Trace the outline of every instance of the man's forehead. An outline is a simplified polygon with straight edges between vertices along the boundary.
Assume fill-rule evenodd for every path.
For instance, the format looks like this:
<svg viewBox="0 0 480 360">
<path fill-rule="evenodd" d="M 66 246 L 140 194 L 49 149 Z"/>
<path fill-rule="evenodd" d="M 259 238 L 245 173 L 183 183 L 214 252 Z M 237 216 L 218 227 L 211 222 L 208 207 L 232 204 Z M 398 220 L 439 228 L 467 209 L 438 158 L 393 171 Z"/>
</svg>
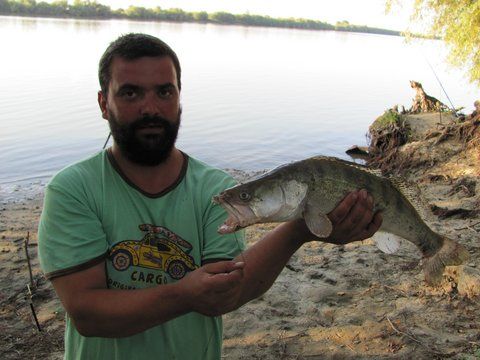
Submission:
<svg viewBox="0 0 480 360">
<path fill-rule="evenodd" d="M 177 85 L 177 76 L 175 67 L 172 59 L 168 56 L 154 57 L 142 57 L 134 59 L 128 59 L 116 56 L 112 61 L 110 69 L 112 80 L 116 82 L 121 82 L 145 79 L 158 80 L 162 79 L 163 82 L 170 82 Z"/>
</svg>

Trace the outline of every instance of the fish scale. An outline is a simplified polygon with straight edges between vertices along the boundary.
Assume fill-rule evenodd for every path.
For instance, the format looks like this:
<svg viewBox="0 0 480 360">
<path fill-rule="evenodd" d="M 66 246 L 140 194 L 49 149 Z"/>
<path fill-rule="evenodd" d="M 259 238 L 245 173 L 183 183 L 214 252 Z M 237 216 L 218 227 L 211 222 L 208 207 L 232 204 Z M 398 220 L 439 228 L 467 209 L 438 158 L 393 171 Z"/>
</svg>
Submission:
<svg viewBox="0 0 480 360">
<path fill-rule="evenodd" d="M 401 188 L 407 186 L 399 180 L 392 181 L 392 178 L 383 177 L 379 173 L 369 171 L 368 168 L 331 158 L 314 158 L 313 163 L 325 167 L 335 169 L 335 164 L 338 162 L 337 168 L 341 168 L 341 174 L 340 178 L 345 179 L 352 178 L 354 181 L 344 181 L 347 185 L 344 189 L 343 196 L 349 192 L 361 188 L 365 188 L 368 192 L 374 196 L 375 202 L 374 211 L 381 210 L 382 212 L 383 221 L 381 230 L 392 233 L 410 241 L 428 252 L 435 252 L 441 245 L 442 241 L 434 238 L 441 236 L 431 230 L 419 213 L 419 209 L 424 205 L 419 206 L 420 201 L 415 201 L 419 204 L 414 205 L 411 198 L 405 194 L 409 189 Z M 317 181 L 320 184 L 324 183 L 327 179 L 319 173 Z M 327 213 L 332 210 L 338 202 L 332 201 L 328 209 L 324 209 Z M 421 213 L 426 214 L 426 209 Z M 428 241 L 433 238 L 436 241 Z M 334 198 L 338 200 L 338 197 L 331 197 Z M 331 176 L 334 177 L 334 171 Z"/>
</svg>

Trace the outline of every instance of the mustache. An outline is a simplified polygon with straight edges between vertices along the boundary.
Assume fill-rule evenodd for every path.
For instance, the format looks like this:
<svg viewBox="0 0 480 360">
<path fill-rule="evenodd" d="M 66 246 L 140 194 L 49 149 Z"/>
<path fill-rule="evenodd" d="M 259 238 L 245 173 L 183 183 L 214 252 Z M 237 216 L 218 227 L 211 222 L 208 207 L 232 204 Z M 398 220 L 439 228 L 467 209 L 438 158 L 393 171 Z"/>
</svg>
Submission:
<svg viewBox="0 0 480 360">
<path fill-rule="evenodd" d="M 130 124 L 130 129 L 134 131 L 139 129 L 151 127 L 155 127 L 170 128 L 171 126 L 170 122 L 166 119 L 160 116 L 146 116 L 139 118 L 134 121 Z"/>
</svg>

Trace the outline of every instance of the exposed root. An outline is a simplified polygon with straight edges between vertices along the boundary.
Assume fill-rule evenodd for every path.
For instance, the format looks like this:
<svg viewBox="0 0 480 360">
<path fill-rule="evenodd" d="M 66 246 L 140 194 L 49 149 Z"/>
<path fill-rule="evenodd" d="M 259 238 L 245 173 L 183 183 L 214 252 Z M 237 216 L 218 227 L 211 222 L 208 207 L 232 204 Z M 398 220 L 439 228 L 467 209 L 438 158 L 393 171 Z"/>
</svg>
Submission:
<svg viewBox="0 0 480 360">
<path fill-rule="evenodd" d="M 370 142 L 368 153 L 371 155 L 367 161 L 367 165 L 381 169 L 383 173 L 387 173 L 391 172 L 392 164 L 397 164 L 399 159 L 399 147 L 407 143 L 410 135 L 410 129 L 403 118 L 393 108 L 386 111 L 383 115 L 376 120 L 369 129 L 368 137 Z"/>
<path fill-rule="evenodd" d="M 439 161 L 444 161 L 444 157 L 454 156 L 461 152 L 469 150 L 474 152 L 480 164 L 480 119 L 469 120 L 462 122 L 453 122 L 447 125 L 443 125 L 442 129 L 436 129 L 429 132 L 423 137 L 423 141 L 428 144 L 427 147 L 432 150 L 420 152 L 415 146 L 404 147 L 409 141 L 411 130 L 404 120 L 403 115 L 399 115 L 399 119 L 394 123 L 388 123 L 382 127 L 374 126 L 370 126 L 368 137 L 370 141 L 369 150 L 370 157 L 367 161 L 367 165 L 371 167 L 380 169 L 384 173 L 391 173 L 398 174 L 410 169 L 421 167 L 431 168 Z M 448 143 L 441 159 L 435 156 L 435 150 L 438 145 L 446 142 L 451 141 L 452 147 Z"/>
<path fill-rule="evenodd" d="M 476 218 L 479 214 L 479 210 L 475 210 L 459 208 L 452 209 L 442 208 L 432 204 L 431 209 L 433 213 L 433 214 L 437 215 L 439 219 L 453 218 L 454 217 L 460 219 Z"/>
<path fill-rule="evenodd" d="M 474 121 L 467 121 L 460 123 L 453 123 L 446 125 L 443 129 L 438 135 L 434 145 L 436 145 L 446 140 L 451 139 L 458 141 L 462 143 L 464 147 L 468 146 L 473 147 L 480 145 L 480 133 L 478 129 L 479 128 L 480 120 L 476 120 Z"/>
</svg>

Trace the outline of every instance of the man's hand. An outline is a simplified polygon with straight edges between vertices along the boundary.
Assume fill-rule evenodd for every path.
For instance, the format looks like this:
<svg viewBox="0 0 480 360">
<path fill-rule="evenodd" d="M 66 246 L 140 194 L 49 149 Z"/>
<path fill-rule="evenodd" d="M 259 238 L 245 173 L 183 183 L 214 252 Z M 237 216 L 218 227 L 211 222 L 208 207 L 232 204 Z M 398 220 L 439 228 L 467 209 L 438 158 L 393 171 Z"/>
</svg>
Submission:
<svg viewBox="0 0 480 360">
<path fill-rule="evenodd" d="M 190 273 L 179 283 L 187 294 L 186 298 L 191 300 L 188 306 L 195 311 L 208 316 L 219 316 L 235 309 L 238 305 L 238 301 L 241 294 L 241 284 L 243 276 L 244 262 L 220 261 L 205 265 Z"/>
<path fill-rule="evenodd" d="M 337 206 L 337 207 L 328 214 L 333 226 L 333 230 L 329 237 L 322 240 L 330 243 L 339 244 L 344 244 L 359 240 L 363 240 L 370 237 L 380 228 L 382 221 L 382 217 L 379 212 L 373 213 L 374 203 L 374 198 L 363 189 L 361 190 L 352 192 L 345 197 Z"/>
</svg>

